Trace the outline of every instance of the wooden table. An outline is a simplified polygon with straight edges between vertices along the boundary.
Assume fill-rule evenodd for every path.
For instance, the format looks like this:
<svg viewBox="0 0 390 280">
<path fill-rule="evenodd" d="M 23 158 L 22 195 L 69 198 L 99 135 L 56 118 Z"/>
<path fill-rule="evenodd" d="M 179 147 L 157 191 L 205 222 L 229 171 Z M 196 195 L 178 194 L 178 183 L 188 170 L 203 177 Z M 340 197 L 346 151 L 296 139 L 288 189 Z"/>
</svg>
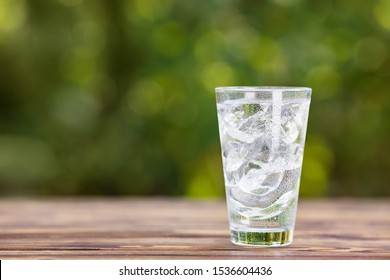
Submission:
<svg viewBox="0 0 390 280">
<path fill-rule="evenodd" d="M 225 201 L 195 201 L 180 199 L 154 198 L 108 199 L 92 199 L 0 200 L 0 259 L 390 259 L 390 200 L 300 200 L 294 242 L 289 247 L 273 248 L 254 248 L 237 246 L 230 243 Z"/>
</svg>

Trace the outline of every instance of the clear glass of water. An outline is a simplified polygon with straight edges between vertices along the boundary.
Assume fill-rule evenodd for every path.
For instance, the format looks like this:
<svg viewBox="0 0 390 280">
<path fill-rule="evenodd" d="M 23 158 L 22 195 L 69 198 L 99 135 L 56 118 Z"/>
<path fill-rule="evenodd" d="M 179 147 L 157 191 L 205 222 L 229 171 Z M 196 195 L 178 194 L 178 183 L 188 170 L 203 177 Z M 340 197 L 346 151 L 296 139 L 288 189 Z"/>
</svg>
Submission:
<svg viewBox="0 0 390 280">
<path fill-rule="evenodd" d="M 311 93 L 311 89 L 302 87 L 220 87 L 215 89 L 216 93 L 219 127 L 229 220 L 232 242 L 239 245 L 258 246 L 283 246 L 291 244 L 295 222 L 300 178 Z"/>
</svg>

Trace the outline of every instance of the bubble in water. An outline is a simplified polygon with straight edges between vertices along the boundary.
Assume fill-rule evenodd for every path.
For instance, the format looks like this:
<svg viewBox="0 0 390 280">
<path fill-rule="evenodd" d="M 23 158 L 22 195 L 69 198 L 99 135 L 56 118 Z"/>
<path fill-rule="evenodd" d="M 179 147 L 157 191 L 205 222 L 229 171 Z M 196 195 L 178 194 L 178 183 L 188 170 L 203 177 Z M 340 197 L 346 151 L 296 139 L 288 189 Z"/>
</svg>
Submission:
<svg viewBox="0 0 390 280">
<path fill-rule="evenodd" d="M 295 169 L 287 170 L 284 172 L 283 177 L 280 183 L 279 187 L 284 190 L 287 191 L 296 188 L 298 185 L 301 169 L 302 168 L 297 168 Z"/>
</svg>

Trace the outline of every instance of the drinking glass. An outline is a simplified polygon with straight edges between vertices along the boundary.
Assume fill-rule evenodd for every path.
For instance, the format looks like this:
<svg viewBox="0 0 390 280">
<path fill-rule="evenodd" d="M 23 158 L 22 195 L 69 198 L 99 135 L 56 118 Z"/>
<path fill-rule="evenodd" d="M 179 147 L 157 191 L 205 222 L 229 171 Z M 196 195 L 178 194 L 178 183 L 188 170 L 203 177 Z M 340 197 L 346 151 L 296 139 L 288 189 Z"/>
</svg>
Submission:
<svg viewBox="0 0 390 280">
<path fill-rule="evenodd" d="M 311 93 L 311 89 L 303 87 L 219 87 L 215 89 L 216 94 L 219 128 L 229 221 L 232 242 L 239 245 L 260 246 L 284 246 L 292 243 L 298 199 L 298 195 L 304 147 Z"/>
</svg>

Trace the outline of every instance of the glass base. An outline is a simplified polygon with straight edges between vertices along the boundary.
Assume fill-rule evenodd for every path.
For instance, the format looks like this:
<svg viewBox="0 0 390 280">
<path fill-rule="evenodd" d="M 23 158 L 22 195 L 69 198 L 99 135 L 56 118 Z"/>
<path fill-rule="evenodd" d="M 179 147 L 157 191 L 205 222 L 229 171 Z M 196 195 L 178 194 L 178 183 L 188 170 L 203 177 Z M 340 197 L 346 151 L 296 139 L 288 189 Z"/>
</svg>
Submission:
<svg viewBox="0 0 390 280">
<path fill-rule="evenodd" d="M 234 244 L 239 245 L 248 246 L 269 247 L 286 246 L 292 243 L 293 235 L 293 230 L 283 231 L 279 231 L 281 232 L 276 231 L 268 232 L 235 230 L 231 230 L 231 240 Z"/>
</svg>

